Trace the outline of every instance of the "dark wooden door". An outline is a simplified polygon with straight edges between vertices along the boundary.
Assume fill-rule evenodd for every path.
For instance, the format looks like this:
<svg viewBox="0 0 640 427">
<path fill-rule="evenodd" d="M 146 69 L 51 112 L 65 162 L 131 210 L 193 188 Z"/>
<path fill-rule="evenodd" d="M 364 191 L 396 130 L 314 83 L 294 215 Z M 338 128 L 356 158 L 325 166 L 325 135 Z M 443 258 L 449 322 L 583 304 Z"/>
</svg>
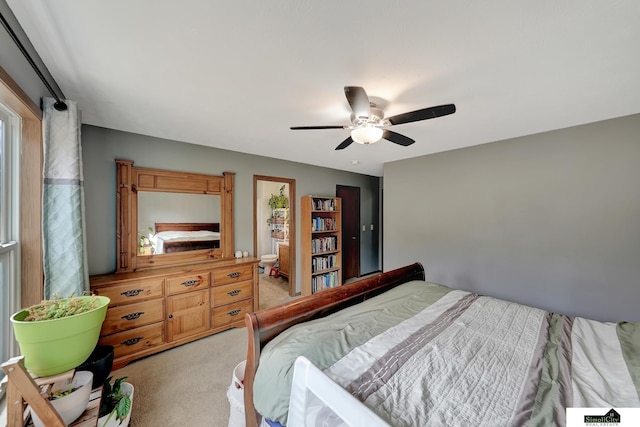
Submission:
<svg viewBox="0 0 640 427">
<path fill-rule="evenodd" d="M 360 277 L 360 188 L 356 187 L 336 185 L 336 196 L 342 198 L 342 262 L 343 284 L 347 279 Z"/>
</svg>

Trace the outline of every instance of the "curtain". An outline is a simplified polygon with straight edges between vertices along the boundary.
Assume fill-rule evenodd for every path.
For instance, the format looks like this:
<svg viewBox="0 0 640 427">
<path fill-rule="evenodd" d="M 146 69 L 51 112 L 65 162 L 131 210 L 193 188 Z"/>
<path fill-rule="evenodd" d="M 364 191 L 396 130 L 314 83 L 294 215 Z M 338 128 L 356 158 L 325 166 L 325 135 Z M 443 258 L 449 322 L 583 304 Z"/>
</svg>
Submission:
<svg viewBox="0 0 640 427">
<path fill-rule="evenodd" d="M 43 246 L 44 268 L 44 296 L 48 299 L 54 296 L 65 297 L 73 295 L 77 296 L 89 291 L 89 279 L 86 249 L 84 196 L 79 112 L 76 102 L 64 100 L 68 107 L 66 111 L 59 111 L 54 108 L 55 99 L 43 98 L 43 134 L 44 154 L 43 177 Z"/>
</svg>

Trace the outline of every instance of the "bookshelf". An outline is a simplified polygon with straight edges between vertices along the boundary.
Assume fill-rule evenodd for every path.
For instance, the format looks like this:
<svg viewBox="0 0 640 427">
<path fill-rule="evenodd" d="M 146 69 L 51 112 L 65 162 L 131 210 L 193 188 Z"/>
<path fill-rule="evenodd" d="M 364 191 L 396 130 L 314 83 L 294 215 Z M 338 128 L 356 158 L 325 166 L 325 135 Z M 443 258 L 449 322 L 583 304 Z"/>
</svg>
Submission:
<svg viewBox="0 0 640 427">
<path fill-rule="evenodd" d="M 342 263 L 341 218 L 341 199 L 336 197 L 310 196 L 303 196 L 301 200 L 301 227 L 302 231 L 301 240 L 302 248 L 301 253 L 302 281 L 301 290 L 303 295 L 309 295 L 324 289 L 336 287 L 342 285 L 341 268 Z"/>
</svg>

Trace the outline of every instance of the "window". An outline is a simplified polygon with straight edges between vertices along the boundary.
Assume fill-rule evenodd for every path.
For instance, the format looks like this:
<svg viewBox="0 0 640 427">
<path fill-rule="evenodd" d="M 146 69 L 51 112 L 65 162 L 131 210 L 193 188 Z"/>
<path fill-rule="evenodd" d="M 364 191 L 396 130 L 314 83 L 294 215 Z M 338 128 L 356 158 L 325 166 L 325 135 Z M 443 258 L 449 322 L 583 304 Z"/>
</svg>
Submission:
<svg viewBox="0 0 640 427">
<path fill-rule="evenodd" d="M 20 301 L 19 235 L 19 162 L 20 120 L 18 116 L 2 104 L 0 104 L 0 339 L 0 361 L 4 362 L 9 358 L 20 353 L 14 340 L 10 320 L 11 314 L 19 309 Z M 4 377 L 4 372 L 0 370 L 0 378 Z"/>
</svg>

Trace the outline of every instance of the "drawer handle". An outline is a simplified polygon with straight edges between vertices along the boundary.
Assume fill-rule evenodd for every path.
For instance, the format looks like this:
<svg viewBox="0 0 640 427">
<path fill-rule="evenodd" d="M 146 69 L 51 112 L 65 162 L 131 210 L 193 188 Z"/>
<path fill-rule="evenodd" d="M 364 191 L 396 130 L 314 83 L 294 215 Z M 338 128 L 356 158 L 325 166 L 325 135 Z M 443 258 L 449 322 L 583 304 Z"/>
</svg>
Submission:
<svg viewBox="0 0 640 427">
<path fill-rule="evenodd" d="M 122 342 L 121 344 L 128 346 L 131 346 L 136 344 L 140 342 L 143 338 L 144 337 L 136 337 Z"/>
<path fill-rule="evenodd" d="M 130 313 L 123 316 L 120 318 L 127 320 L 135 320 L 139 318 L 141 318 L 139 317 L 145 313 L 143 312 L 133 312 L 135 313 Z"/>
<path fill-rule="evenodd" d="M 233 272 L 226 275 L 231 278 L 236 278 L 238 277 L 243 273 L 239 272 Z"/>
<path fill-rule="evenodd" d="M 201 283 L 202 283 L 202 279 L 198 278 L 200 279 L 191 279 L 183 282 L 180 284 L 186 287 L 191 287 L 196 286 Z"/>
<path fill-rule="evenodd" d="M 121 293 L 121 295 L 125 296 L 126 297 L 133 297 L 139 295 L 142 291 L 143 293 L 143 289 L 135 289 L 133 290 L 129 290 Z"/>
<path fill-rule="evenodd" d="M 235 290 L 233 290 L 226 293 L 230 296 L 236 296 L 241 293 L 241 290 L 237 289 Z"/>
<path fill-rule="evenodd" d="M 231 311 L 227 313 L 228 315 L 232 316 L 236 316 L 243 310 L 237 309 L 232 311 Z"/>
</svg>

